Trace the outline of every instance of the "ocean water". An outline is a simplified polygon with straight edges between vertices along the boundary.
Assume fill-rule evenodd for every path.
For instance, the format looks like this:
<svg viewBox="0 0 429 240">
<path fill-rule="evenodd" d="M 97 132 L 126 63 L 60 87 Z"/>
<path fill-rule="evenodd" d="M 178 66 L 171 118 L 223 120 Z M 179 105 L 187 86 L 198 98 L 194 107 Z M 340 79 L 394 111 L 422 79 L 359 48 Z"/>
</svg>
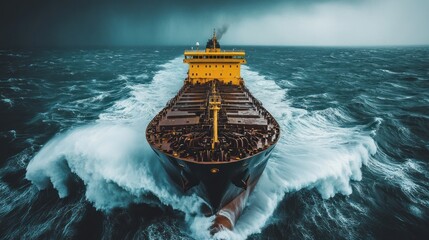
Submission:
<svg viewBox="0 0 429 240">
<path fill-rule="evenodd" d="M 249 89 L 275 117 L 281 126 L 282 135 L 259 182 L 234 230 L 221 232 L 211 237 L 208 230 L 212 219 L 200 213 L 201 198 L 183 195 L 172 186 L 145 139 L 144 131 L 149 121 L 180 88 L 186 75 L 187 67 L 182 61 L 183 47 L 150 47 L 142 48 L 0 50 L 0 239 L 306 239 L 427 239 L 429 235 L 429 47 L 378 48 L 245 47 L 248 63 L 242 69 L 242 74 Z"/>
</svg>

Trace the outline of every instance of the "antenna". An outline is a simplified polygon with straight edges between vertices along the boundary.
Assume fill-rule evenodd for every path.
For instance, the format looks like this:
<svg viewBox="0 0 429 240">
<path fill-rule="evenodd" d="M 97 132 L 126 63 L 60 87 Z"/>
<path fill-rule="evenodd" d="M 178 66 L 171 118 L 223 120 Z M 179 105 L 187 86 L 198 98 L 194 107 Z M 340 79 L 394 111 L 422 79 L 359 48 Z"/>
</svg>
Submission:
<svg viewBox="0 0 429 240">
<path fill-rule="evenodd" d="M 217 43 L 216 36 L 216 28 L 214 28 L 212 41 L 213 45 L 213 50 L 216 49 L 216 41 Z"/>
</svg>

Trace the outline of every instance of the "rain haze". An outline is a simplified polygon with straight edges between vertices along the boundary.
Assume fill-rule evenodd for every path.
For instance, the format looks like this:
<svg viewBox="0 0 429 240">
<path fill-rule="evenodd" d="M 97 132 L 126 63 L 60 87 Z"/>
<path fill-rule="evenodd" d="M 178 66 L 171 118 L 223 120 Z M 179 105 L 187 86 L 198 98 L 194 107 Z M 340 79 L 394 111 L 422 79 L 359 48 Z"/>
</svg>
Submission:
<svg viewBox="0 0 429 240">
<path fill-rule="evenodd" d="M 302 1 L 292 0 L 282 1 L 278 0 L 260 1 L 198 1 L 194 0 L 182 1 L 165 0 L 157 1 L 138 0 L 116 1 L 48 1 L 9 0 L 1 2 L 0 44 L 4 46 L 92 46 L 185 45 L 192 44 L 196 41 L 204 41 L 213 28 L 224 28 L 228 30 L 222 43 L 241 45 L 373 45 L 423 45 L 429 43 L 429 29 L 426 25 L 429 21 L 429 0 L 308 0 Z"/>
</svg>

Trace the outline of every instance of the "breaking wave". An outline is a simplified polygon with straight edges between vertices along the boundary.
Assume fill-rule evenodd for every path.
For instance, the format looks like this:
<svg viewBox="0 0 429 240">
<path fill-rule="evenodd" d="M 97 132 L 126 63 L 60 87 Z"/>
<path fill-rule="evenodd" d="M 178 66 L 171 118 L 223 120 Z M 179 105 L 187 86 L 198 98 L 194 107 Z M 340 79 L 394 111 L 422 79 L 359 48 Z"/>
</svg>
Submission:
<svg viewBox="0 0 429 240">
<path fill-rule="evenodd" d="M 172 187 L 146 141 L 144 131 L 149 121 L 177 91 L 183 83 L 178 76 L 185 76 L 186 68 L 179 57 L 163 65 L 150 83 L 127 85 L 130 90 L 130 96 L 118 101 L 110 108 L 99 116 L 99 120 L 89 125 L 72 129 L 56 136 L 47 143 L 28 165 L 26 177 L 41 190 L 52 185 L 57 190 L 60 197 L 66 197 L 69 193 L 68 181 L 74 175 L 82 179 L 86 187 L 85 197 L 98 209 L 105 211 L 118 207 L 125 207 L 131 203 L 146 203 L 170 206 L 185 213 L 185 217 L 194 238 L 201 239 L 209 238 L 208 228 L 212 219 L 202 216 L 199 210 L 203 201 L 194 195 L 184 197 Z M 338 193 L 348 195 L 353 192 L 349 181 L 362 179 L 361 168 L 377 150 L 376 144 L 371 137 L 375 132 L 380 120 L 376 119 L 369 125 L 358 125 L 344 128 L 341 123 L 350 121 L 346 112 L 338 108 L 310 111 L 293 107 L 285 89 L 281 88 L 274 82 L 245 66 L 242 73 L 249 89 L 275 117 L 281 126 L 282 134 L 264 173 L 249 200 L 248 206 L 237 223 L 233 232 L 227 230 L 217 233 L 213 238 L 244 239 L 251 234 L 260 232 L 269 220 L 279 202 L 284 198 L 285 193 L 296 191 L 305 188 L 310 189 L 315 188 L 325 200 Z M 154 201 L 152 195 L 156 196 L 159 201 Z"/>
</svg>

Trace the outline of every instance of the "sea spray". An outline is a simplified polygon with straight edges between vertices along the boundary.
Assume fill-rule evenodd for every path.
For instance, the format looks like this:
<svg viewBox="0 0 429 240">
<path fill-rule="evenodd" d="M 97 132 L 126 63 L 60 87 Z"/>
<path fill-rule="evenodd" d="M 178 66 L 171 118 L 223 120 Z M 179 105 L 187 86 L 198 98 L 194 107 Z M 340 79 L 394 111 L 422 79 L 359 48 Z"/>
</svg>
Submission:
<svg viewBox="0 0 429 240">
<path fill-rule="evenodd" d="M 28 165 L 26 177 L 34 183 L 38 188 L 43 189 L 49 186 L 50 181 L 61 197 L 66 197 L 68 193 L 67 181 L 71 173 L 76 174 L 86 185 L 86 197 L 98 209 L 106 211 L 118 207 L 125 207 L 131 203 L 152 203 L 152 198 L 145 199 L 145 195 L 149 193 L 157 196 L 162 204 L 169 205 L 186 213 L 193 214 L 197 213 L 201 204 L 201 200 L 193 195 L 189 196 L 181 196 L 171 185 L 144 139 L 144 132 L 138 131 L 138 127 L 133 127 L 126 125 L 116 124 L 99 123 L 70 130 L 54 138 L 47 144 L 43 148 Z"/>
</svg>

